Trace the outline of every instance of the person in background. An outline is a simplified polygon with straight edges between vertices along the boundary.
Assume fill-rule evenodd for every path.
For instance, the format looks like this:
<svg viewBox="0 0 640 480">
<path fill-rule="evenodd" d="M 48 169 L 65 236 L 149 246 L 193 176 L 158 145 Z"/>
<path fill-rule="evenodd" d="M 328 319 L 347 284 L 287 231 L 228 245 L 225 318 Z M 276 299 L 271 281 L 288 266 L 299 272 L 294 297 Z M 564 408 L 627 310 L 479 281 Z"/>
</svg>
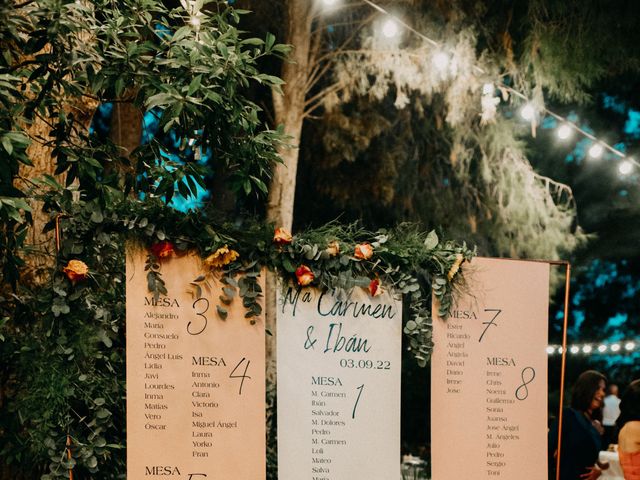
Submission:
<svg viewBox="0 0 640 480">
<path fill-rule="evenodd" d="M 618 417 L 617 424 L 619 428 L 618 445 L 618 453 L 625 480 L 640 480 L 640 379 L 632 382 L 623 395 L 620 404 L 620 416 Z"/>
<path fill-rule="evenodd" d="M 560 473 L 560 480 L 596 480 L 601 474 L 601 470 L 597 463 L 599 453 L 602 448 L 602 438 L 603 428 L 599 421 L 605 392 L 606 377 L 593 369 L 582 373 L 578 378 L 573 388 L 570 407 L 563 410 Z M 556 476 L 555 468 L 558 451 L 557 439 L 558 435 L 558 423 L 556 419 L 549 432 L 549 480 L 555 480 Z"/>
<path fill-rule="evenodd" d="M 604 399 L 603 416 L 602 422 L 604 429 L 603 441 L 605 447 L 611 444 L 617 443 L 616 426 L 616 421 L 620 413 L 620 399 L 618 396 L 618 386 L 612 383 L 607 386 L 607 395 Z"/>
</svg>

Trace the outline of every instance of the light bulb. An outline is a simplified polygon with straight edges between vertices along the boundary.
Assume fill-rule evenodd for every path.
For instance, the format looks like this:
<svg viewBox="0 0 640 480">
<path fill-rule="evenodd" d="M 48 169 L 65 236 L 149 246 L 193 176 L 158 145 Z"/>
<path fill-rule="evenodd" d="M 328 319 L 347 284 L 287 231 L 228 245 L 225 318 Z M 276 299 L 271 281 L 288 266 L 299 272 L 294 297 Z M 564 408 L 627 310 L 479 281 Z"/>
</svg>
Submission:
<svg viewBox="0 0 640 480">
<path fill-rule="evenodd" d="M 583 353 L 589 354 L 592 350 L 592 346 L 590 345 L 585 345 L 582 349 Z"/>
<path fill-rule="evenodd" d="M 612 344 L 610 348 L 612 352 L 616 352 L 620 350 L 620 348 L 621 348 L 619 344 Z"/>
<path fill-rule="evenodd" d="M 546 349 L 547 354 L 551 355 L 555 353 L 555 348 L 552 346 L 548 346 Z"/>
<path fill-rule="evenodd" d="M 625 345 L 625 349 L 628 351 L 630 351 L 634 349 L 635 347 L 635 343 L 633 342 L 627 342 Z"/>
<path fill-rule="evenodd" d="M 571 135 L 573 131 L 571 127 L 567 124 L 565 123 L 560 126 L 557 131 L 557 135 L 560 139 L 564 140 L 568 139 Z"/>
<path fill-rule="evenodd" d="M 593 158 L 599 158 L 603 155 L 604 149 L 602 145 L 598 143 L 594 143 L 590 148 L 588 154 Z"/>
<path fill-rule="evenodd" d="M 384 36 L 388 38 L 392 38 L 396 36 L 398 34 L 399 30 L 397 23 L 392 19 L 386 19 L 382 26 L 382 32 Z"/>
<path fill-rule="evenodd" d="M 624 160 L 619 164 L 618 169 L 621 175 L 627 175 L 632 172 L 633 167 L 633 163 L 629 160 Z"/>
<path fill-rule="evenodd" d="M 563 347 L 559 347 L 558 350 L 558 354 L 562 354 L 563 352 Z"/>
<path fill-rule="evenodd" d="M 443 52 L 439 52 L 435 54 L 433 58 L 433 62 L 436 68 L 441 71 L 445 70 L 449 64 L 449 58 L 447 54 Z"/>
<path fill-rule="evenodd" d="M 597 350 L 601 353 L 605 352 L 607 348 L 607 346 L 603 344 L 602 344 L 598 346 Z"/>
<path fill-rule="evenodd" d="M 534 119 L 536 111 L 532 104 L 528 103 L 529 104 L 524 105 L 520 111 L 520 114 L 523 119 L 527 121 L 530 121 Z"/>
<path fill-rule="evenodd" d="M 580 350 L 580 348 L 579 347 L 574 345 L 570 348 L 570 352 L 573 354 L 577 354 Z"/>
</svg>

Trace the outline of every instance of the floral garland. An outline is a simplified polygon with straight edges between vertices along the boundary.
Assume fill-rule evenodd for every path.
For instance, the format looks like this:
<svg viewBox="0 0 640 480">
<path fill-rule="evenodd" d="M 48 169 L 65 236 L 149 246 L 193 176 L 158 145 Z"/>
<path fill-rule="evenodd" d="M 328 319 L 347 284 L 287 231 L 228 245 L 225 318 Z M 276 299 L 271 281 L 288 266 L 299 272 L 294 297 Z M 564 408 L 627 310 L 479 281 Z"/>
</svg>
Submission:
<svg viewBox="0 0 640 480">
<path fill-rule="evenodd" d="M 227 318 L 227 307 L 237 295 L 242 299 L 248 321 L 262 313 L 260 299 L 263 295 L 258 279 L 263 268 L 267 268 L 301 287 L 312 286 L 322 289 L 349 291 L 354 288 L 364 288 L 374 298 L 388 289 L 403 294 L 406 308 L 403 330 L 407 338 L 407 346 L 421 367 L 428 363 L 432 349 L 431 295 L 439 301 L 439 315 L 446 318 L 452 304 L 455 289 L 464 284 L 460 270 L 461 264 L 476 254 L 464 244 L 459 245 L 451 241 L 441 241 L 434 231 L 425 233 L 410 225 L 401 225 L 395 229 L 370 232 L 353 225 L 344 226 L 334 223 L 293 235 L 284 229 L 248 221 L 240 225 L 213 225 L 207 222 L 213 215 L 183 214 L 161 205 L 140 207 L 140 203 L 128 202 L 120 212 L 127 212 L 125 218 L 119 216 L 112 228 L 119 230 L 130 240 L 135 239 L 149 249 L 146 265 L 148 290 L 156 296 L 168 294 L 161 272 L 162 260 L 189 250 L 196 250 L 203 259 L 206 272 L 191 282 L 196 297 L 202 296 L 202 285 L 212 277 L 221 278 L 224 286 L 216 312 L 222 320 Z M 69 261 L 63 271 L 72 283 L 81 280 L 89 274 L 88 268 L 78 257 Z"/>
</svg>

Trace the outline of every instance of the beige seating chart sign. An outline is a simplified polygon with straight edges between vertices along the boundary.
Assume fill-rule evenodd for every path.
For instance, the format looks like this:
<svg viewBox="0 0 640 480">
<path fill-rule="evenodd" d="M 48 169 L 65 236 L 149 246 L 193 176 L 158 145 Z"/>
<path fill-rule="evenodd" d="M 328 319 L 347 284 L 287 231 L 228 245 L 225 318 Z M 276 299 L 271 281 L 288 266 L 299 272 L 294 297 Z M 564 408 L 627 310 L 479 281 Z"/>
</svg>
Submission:
<svg viewBox="0 0 640 480">
<path fill-rule="evenodd" d="M 432 363 L 431 412 L 432 480 L 471 479 L 510 479 L 547 480 L 547 362 L 549 275 L 549 263 L 482 258 L 477 258 L 463 265 L 467 292 L 460 295 L 447 320 L 439 319 L 434 305 L 434 349 Z"/>
<path fill-rule="evenodd" d="M 127 353 L 127 478 L 131 480 L 170 478 L 185 480 L 223 479 L 258 480 L 265 478 L 265 334 L 263 318 L 257 318 L 254 326 L 246 319 L 241 300 L 236 296 L 224 321 L 215 313 L 223 285 L 218 281 L 209 283 L 211 287 L 202 286 L 202 297 L 197 298 L 190 283 L 203 273 L 200 259 L 192 255 L 162 259 L 161 271 L 168 293 L 155 300 L 147 288 L 147 273 L 145 269 L 146 252 L 129 252 L 127 256 Z"/>
<path fill-rule="evenodd" d="M 284 290 L 278 289 L 277 345 L 278 377 L 278 480 L 342 480 L 347 479 L 396 480 L 400 479 L 400 395 L 402 302 L 388 293 L 372 298 L 365 289 L 355 288 L 349 297 L 340 297 L 313 288 L 297 289 L 293 287 Z"/>
</svg>

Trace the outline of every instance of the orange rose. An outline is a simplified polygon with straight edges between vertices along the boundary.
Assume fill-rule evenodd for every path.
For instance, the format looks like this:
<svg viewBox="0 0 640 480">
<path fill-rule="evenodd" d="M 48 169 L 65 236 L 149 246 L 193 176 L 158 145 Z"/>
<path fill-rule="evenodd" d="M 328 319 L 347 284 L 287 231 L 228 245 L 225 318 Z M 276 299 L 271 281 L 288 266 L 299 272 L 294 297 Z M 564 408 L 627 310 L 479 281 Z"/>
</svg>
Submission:
<svg viewBox="0 0 640 480">
<path fill-rule="evenodd" d="M 288 231 L 281 227 L 278 228 L 276 228 L 274 235 L 273 242 L 279 245 L 284 245 L 292 243 L 293 237 Z"/>
<path fill-rule="evenodd" d="M 175 253 L 174 246 L 171 242 L 167 241 L 161 241 L 151 246 L 151 250 L 154 255 L 158 258 L 162 259 L 163 258 L 167 258 Z"/>
<path fill-rule="evenodd" d="M 228 246 L 224 245 L 226 246 L 220 248 L 215 252 L 207 257 L 204 261 L 204 263 L 207 267 L 211 269 L 220 268 L 227 265 L 232 262 L 236 260 L 239 256 L 238 252 L 234 250 L 229 250 Z"/>
<path fill-rule="evenodd" d="M 464 261 L 464 258 L 462 254 L 456 254 L 456 259 L 454 262 L 447 275 L 448 280 L 451 282 L 457 273 L 461 265 Z"/>
<path fill-rule="evenodd" d="M 70 260 L 67 265 L 67 266 L 63 268 L 63 271 L 69 280 L 73 282 L 83 280 L 87 277 L 89 270 L 87 265 L 83 262 L 79 260 Z"/>
<path fill-rule="evenodd" d="M 354 253 L 355 258 L 362 260 L 370 259 L 373 256 L 374 250 L 370 243 L 364 243 L 356 245 Z"/>
<path fill-rule="evenodd" d="M 297 279 L 298 285 L 302 286 L 306 286 L 310 284 L 315 280 L 315 276 L 311 269 L 305 265 L 301 265 L 296 269 L 295 274 Z"/>
<path fill-rule="evenodd" d="M 381 282 L 377 279 L 372 279 L 370 282 L 368 289 L 371 296 L 374 297 L 382 295 L 384 293 L 382 287 Z"/>
<path fill-rule="evenodd" d="M 331 257 L 337 256 L 340 252 L 340 246 L 338 242 L 337 241 L 333 241 L 331 242 L 330 242 L 325 250 Z"/>
</svg>

